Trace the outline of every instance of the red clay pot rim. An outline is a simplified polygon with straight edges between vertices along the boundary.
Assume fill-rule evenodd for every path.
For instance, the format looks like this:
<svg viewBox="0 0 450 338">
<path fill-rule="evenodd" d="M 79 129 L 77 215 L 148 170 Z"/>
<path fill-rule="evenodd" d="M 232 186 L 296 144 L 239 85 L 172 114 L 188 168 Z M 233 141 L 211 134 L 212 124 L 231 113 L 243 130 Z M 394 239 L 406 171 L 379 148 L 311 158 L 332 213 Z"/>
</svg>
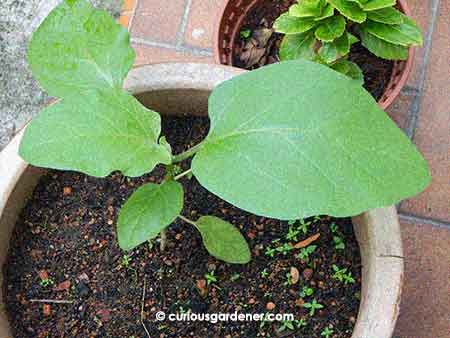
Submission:
<svg viewBox="0 0 450 338">
<path fill-rule="evenodd" d="M 407 81 L 412 69 L 415 52 L 415 47 L 409 47 L 408 56 L 407 60 L 398 61 L 394 61 L 391 77 L 382 96 L 378 102 L 379 105 L 384 111 L 390 106 L 400 93 Z M 217 64 L 222 64 L 221 59 L 220 37 L 222 28 L 222 24 L 225 12 L 232 0 L 225 0 L 223 3 L 218 13 L 214 30 L 213 44 L 214 46 L 214 59 Z M 247 7 L 245 11 L 245 15 L 240 17 L 240 19 L 233 27 L 234 31 L 239 29 L 245 16 L 260 0 L 253 0 Z M 411 16 L 411 12 L 407 4 L 406 0 L 397 0 L 397 3 L 403 13 L 409 17 Z M 230 35 L 234 36 L 237 32 L 234 32 Z M 241 0 L 238 5 L 244 0 Z"/>
</svg>

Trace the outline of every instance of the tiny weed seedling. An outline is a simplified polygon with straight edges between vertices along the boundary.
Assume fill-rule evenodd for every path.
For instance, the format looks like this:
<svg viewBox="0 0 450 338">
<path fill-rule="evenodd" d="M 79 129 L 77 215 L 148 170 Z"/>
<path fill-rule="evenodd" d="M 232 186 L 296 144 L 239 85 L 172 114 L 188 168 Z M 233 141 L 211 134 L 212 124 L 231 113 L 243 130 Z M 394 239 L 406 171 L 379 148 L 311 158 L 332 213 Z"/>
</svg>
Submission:
<svg viewBox="0 0 450 338">
<path fill-rule="evenodd" d="M 242 29 L 240 32 L 240 37 L 244 39 L 249 39 L 251 36 L 252 35 L 252 31 L 249 29 Z"/>
<path fill-rule="evenodd" d="M 338 236 L 333 236 L 333 240 L 334 244 L 336 250 L 344 250 L 345 248 L 345 244 L 342 238 Z"/>
<path fill-rule="evenodd" d="M 339 227 L 335 224 L 337 223 L 332 222 L 330 226 L 330 231 L 334 234 L 337 232 L 338 228 Z"/>
<path fill-rule="evenodd" d="M 121 266 L 124 268 L 129 268 L 130 266 L 131 258 L 127 255 L 123 255 L 122 258 L 121 262 Z"/>
<path fill-rule="evenodd" d="M 300 296 L 303 298 L 311 296 L 314 294 L 314 289 L 310 287 L 304 285 L 300 291 Z"/>
<path fill-rule="evenodd" d="M 321 336 L 325 337 L 326 338 L 332 337 L 331 336 L 334 332 L 334 330 L 333 330 L 328 327 L 327 327 L 321 331 Z"/>
<path fill-rule="evenodd" d="M 251 260 L 250 248 L 237 227 L 215 216 L 202 215 L 195 221 L 182 215 L 184 194 L 182 182 L 194 175 L 200 184 L 222 199 L 252 214 L 283 220 L 302 219 L 319 214 L 342 217 L 355 215 L 370 209 L 394 204 L 423 190 L 431 179 L 426 162 L 409 140 L 381 110 L 371 96 L 361 86 L 320 64 L 302 60 L 279 63 L 237 76 L 216 86 L 209 97 L 208 112 L 211 123 L 208 135 L 199 143 L 181 153 L 175 153 L 161 132 L 161 118 L 158 112 L 147 108 L 123 88 L 124 80 L 134 63 L 135 53 L 131 47 L 129 33 L 104 11 L 96 10 L 85 0 L 63 0 L 42 23 L 32 37 L 27 53 L 27 59 L 34 76 L 47 92 L 59 100 L 46 108 L 26 128 L 19 149 L 20 156 L 30 164 L 40 167 L 77 171 L 100 178 L 118 170 L 126 177 L 138 177 L 151 172 L 158 164 L 167 173 L 160 184 L 146 183 L 133 192 L 120 211 L 116 227 L 119 246 L 127 252 L 161 234 L 161 251 L 165 246 L 165 229 L 178 219 L 199 231 L 206 250 L 216 258 L 230 263 L 245 264 Z M 282 59 L 286 59 L 286 50 L 293 46 L 302 55 L 303 46 L 327 62 L 333 60 L 333 69 L 355 71 L 350 64 L 341 60 L 356 38 L 348 32 L 344 33 L 347 19 L 359 22 L 360 37 L 369 50 L 387 52 L 393 57 L 404 56 L 408 46 L 421 42 L 416 26 L 393 8 L 368 8 L 365 1 L 351 1 L 352 12 L 343 11 L 337 0 L 303 0 L 278 20 L 275 26 L 280 32 L 288 33 L 281 50 Z M 292 248 L 287 245 L 266 248 L 266 255 L 273 257 L 277 251 L 286 255 Z M 181 162 L 191 158 L 190 168 L 180 173 Z M 307 234 L 308 224 L 301 220 L 297 230 Z M 318 39 L 322 45 L 317 53 L 310 48 Z M 382 22 L 385 11 L 389 13 L 389 23 Z M 400 37 L 396 32 L 407 29 L 407 33 Z M 307 30 L 297 31 L 299 22 Z M 289 236 L 296 237 L 294 229 Z"/>
<path fill-rule="evenodd" d="M 300 230 L 293 227 L 294 226 L 289 226 L 289 229 L 287 234 L 286 235 L 286 240 L 291 241 L 296 241 L 298 240 L 298 236 L 300 232 Z"/>
<path fill-rule="evenodd" d="M 332 278 L 344 283 L 346 285 L 350 283 L 352 284 L 356 282 L 355 281 L 351 273 L 347 268 L 343 268 L 341 269 L 337 266 L 334 263 L 332 267 L 334 272 L 334 273 L 332 276 Z"/>
<path fill-rule="evenodd" d="M 213 271 L 209 271 L 211 272 L 207 272 L 204 276 L 208 287 L 210 284 L 217 282 L 217 277 L 216 279 L 215 272 Z"/>
<path fill-rule="evenodd" d="M 260 274 L 262 278 L 267 278 L 265 277 L 269 276 L 269 273 L 266 268 L 260 273 Z"/>
<path fill-rule="evenodd" d="M 294 322 L 289 320 L 283 320 L 281 323 L 280 327 L 278 328 L 278 332 L 280 332 L 280 333 L 287 330 L 291 330 L 291 331 L 295 330 Z"/>
<path fill-rule="evenodd" d="M 231 276 L 230 280 L 233 282 L 237 281 L 240 277 L 241 277 L 239 273 L 235 273 Z"/>
<path fill-rule="evenodd" d="M 298 226 L 298 229 L 303 232 L 304 236 L 305 235 L 308 233 L 309 227 L 311 224 L 311 222 L 306 222 L 302 219 L 301 219 Z"/>
<path fill-rule="evenodd" d="M 309 310 L 309 313 L 310 317 L 313 317 L 316 311 L 317 310 L 322 309 L 324 306 L 321 304 L 317 303 L 316 299 L 314 299 L 310 302 L 305 303 L 304 302 L 303 307 Z"/>
<path fill-rule="evenodd" d="M 359 83 L 363 82 L 362 72 L 358 65 L 348 60 L 351 46 L 361 40 L 362 45 L 372 53 L 381 58 L 391 60 L 406 60 L 408 56 L 408 47 L 422 45 L 423 41 L 421 31 L 415 22 L 395 8 L 396 1 L 386 0 L 373 1 L 363 0 L 301 0 L 291 6 L 288 12 L 283 14 L 275 21 L 274 26 L 275 31 L 286 34 L 280 47 L 279 56 L 281 60 L 305 59 L 317 62 L 327 66 L 354 79 Z"/>
<path fill-rule="evenodd" d="M 285 286 L 289 286 L 293 285 L 292 278 L 292 276 L 290 272 L 286 273 L 286 281 L 282 284 Z"/>
<path fill-rule="evenodd" d="M 310 255 L 316 250 L 317 246 L 318 245 L 310 245 L 308 246 L 300 249 L 300 252 L 295 256 L 299 259 L 306 263 L 309 262 L 310 258 Z"/>
<path fill-rule="evenodd" d="M 51 286 L 54 285 L 54 280 L 51 278 L 43 278 L 45 279 L 41 279 L 39 283 L 41 287 L 46 288 Z"/>
</svg>

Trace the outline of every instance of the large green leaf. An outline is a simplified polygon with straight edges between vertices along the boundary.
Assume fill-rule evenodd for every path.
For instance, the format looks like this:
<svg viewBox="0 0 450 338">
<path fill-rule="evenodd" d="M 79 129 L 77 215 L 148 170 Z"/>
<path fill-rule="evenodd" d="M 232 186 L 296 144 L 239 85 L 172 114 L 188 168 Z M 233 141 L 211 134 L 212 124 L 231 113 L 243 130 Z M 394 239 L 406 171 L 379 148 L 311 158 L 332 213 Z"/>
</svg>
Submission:
<svg viewBox="0 0 450 338">
<path fill-rule="evenodd" d="M 385 24 L 369 20 L 364 26 L 367 31 L 373 35 L 387 42 L 394 44 L 403 46 L 418 45 L 422 45 L 423 41 L 421 32 L 417 25 L 412 20 L 405 16 L 403 23 L 396 25 Z"/>
<path fill-rule="evenodd" d="M 280 62 L 239 76 L 216 87 L 209 99 L 210 131 L 192 162 L 193 173 L 203 186 L 230 203 L 255 214 L 287 220 L 322 214 L 337 216 L 355 215 L 369 209 L 393 204 L 422 190 L 429 181 L 428 165 L 411 142 L 380 108 L 370 94 L 352 80 L 320 64 L 303 60 Z"/>
<path fill-rule="evenodd" d="M 117 23 L 106 12 L 94 9 L 86 0 L 66 0 L 51 12 L 33 35 L 28 51 L 28 60 L 34 76 L 50 95 L 60 97 L 66 97 L 78 92 L 95 89 L 101 89 L 114 87 L 121 88 L 124 79 L 133 64 L 135 56 L 134 50 L 130 47 L 128 31 Z"/>
<path fill-rule="evenodd" d="M 142 186 L 132 194 L 120 211 L 117 227 L 118 239 L 120 247 L 124 250 L 130 250 L 146 241 L 155 237 L 166 227 L 174 221 L 181 212 L 183 205 L 183 189 L 181 184 L 173 180 L 157 184 L 149 183 Z"/>
<path fill-rule="evenodd" d="M 205 247 L 212 256 L 229 263 L 240 264 L 245 264 L 249 262 L 251 258 L 249 247 L 245 239 L 236 227 L 229 223 L 219 218 L 212 216 L 202 216 L 195 223 L 197 228 L 201 234 Z"/>
<path fill-rule="evenodd" d="M 314 27 L 317 23 L 311 18 L 301 18 L 289 16 L 287 13 L 283 13 L 274 23 L 273 27 L 277 32 L 287 34 L 297 34 L 305 32 L 309 30 Z"/>
<path fill-rule="evenodd" d="M 339 11 L 342 15 L 355 22 L 360 23 L 364 22 L 366 20 L 367 16 L 357 3 L 348 1 L 346 0 L 328 0 L 329 3 Z"/>
<path fill-rule="evenodd" d="M 372 53 L 378 57 L 390 60 L 406 60 L 408 57 L 408 48 L 406 47 L 389 43 L 371 34 L 363 27 L 361 27 L 360 33 L 362 44 L 365 47 Z"/>
<path fill-rule="evenodd" d="M 74 170 L 83 172 L 93 176 L 102 177 L 116 170 L 120 170 L 127 176 L 139 176 L 152 170 L 157 163 L 170 164 L 171 156 L 165 147 L 156 143 L 160 133 L 160 116 L 155 112 L 147 109 L 140 104 L 134 97 L 120 89 L 110 89 L 103 91 L 96 91 L 82 95 L 75 95 L 49 106 L 33 119 L 26 129 L 19 152 L 24 159 L 33 165 L 64 170 Z"/>
<path fill-rule="evenodd" d="M 292 5 L 289 9 L 289 14 L 290 16 L 299 17 L 316 17 L 321 15 L 322 11 L 322 9 L 325 5 L 325 0 L 303 0 L 296 4 Z"/>
<path fill-rule="evenodd" d="M 34 74 L 44 88 L 52 95 L 58 96 L 63 100 L 46 109 L 28 126 L 20 147 L 20 156 L 33 165 L 62 169 L 81 171 L 94 176 L 105 176 L 115 170 L 121 170 L 125 175 L 139 176 L 152 170 L 157 163 L 171 163 L 171 154 L 167 149 L 157 143 L 160 131 L 160 116 L 155 112 L 147 109 L 129 94 L 121 89 L 123 80 L 133 63 L 135 53 L 130 46 L 128 33 L 105 12 L 95 10 L 86 0 L 65 0 L 49 15 L 34 34 L 28 52 L 28 59 Z"/>
<path fill-rule="evenodd" d="M 384 8 L 377 10 L 371 11 L 367 13 L 368 17 L 370 20 L 382 23 L 389 24 L 399 24 L 403 23 L 405 17 L 406 16 L 396 9 L 391 7 L 387 7 L 389 8 Z"/>
<path fill-rule="evenodd" d="M 316 39 L 313 31 L 309 31 L 309 32 L 297 34 L 285 35 L 282 42 L 280 47 L 279 56 L 282 61 L 298 59 L 299 58 L 309 59 L 312 60 L 315 54 L 314 50 L 314 46 L 316 42 Z"/>
<path fill-rule="evenodd" d="M 376 10 L 388 7 L 391 7 L 395 5 L 397 1 L 398 0 L 369 0 L 363 5 L 363 9 L 366 11 L 369 11 Z"/>
<path fill-rule="evenodd" d="M 345 30 L 346 23 L 345 19 L 341 16 L 334 16 L 321 21 L 320 20 L 320 24 L 315 31 L 315 35 L 319 40 L 323 41 L 328 42 L 332 41 L 341 36 L 342 36 Z"/>
</svg>

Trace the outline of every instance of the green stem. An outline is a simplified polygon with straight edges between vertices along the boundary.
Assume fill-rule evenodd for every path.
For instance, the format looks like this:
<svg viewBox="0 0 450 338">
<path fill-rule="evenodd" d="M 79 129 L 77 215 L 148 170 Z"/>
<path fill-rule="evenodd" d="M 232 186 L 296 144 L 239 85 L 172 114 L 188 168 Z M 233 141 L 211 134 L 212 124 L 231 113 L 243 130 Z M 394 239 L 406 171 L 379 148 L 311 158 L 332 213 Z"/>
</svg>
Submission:
<svg viewBox="0 0 450 338">
<path fill-rule="evenodd" d="M 195 227 L 197 227 L 196 223 L 193 221 L 188 219 L 182 215 L 178 215 L 178 217 L 187 223 L 188 223 L 194 226 Z"/>
<path fill-rule="evenodd" d="M 182 173 L 174 177 L 174 180 L 178 180 L 186 175 L 187 175 L 192 172 L 192 169 L 191 168 Z"/>
<path fill-rule="evenodd" d="M 197 152 L 200 150 L 203 145 L 203 142 L 200 143 L 192 147 L 184 152 L 177 155 L 174 155 L 172 158 L 172 163 L 177 163 L 182 161 L 192 156 Z"/>
</svg>

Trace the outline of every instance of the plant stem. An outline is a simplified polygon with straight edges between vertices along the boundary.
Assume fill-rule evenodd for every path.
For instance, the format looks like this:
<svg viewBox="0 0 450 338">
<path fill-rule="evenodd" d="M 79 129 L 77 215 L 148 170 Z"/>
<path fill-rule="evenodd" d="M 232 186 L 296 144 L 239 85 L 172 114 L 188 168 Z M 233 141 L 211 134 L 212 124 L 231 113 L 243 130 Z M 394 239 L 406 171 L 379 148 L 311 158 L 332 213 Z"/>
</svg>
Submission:
<svg viewBox="0 0 450 338">
<path fill-rule="evenodd" d="M 200 143 L 181 153 L 172 157 L 172 163 L 177 163 L 182 161 L 192 156 L 197 152 L 198 152 L 203 145 L 203 142 Z"/>
<path fill-rule="evenodd" d="M 178 180 L 188 174 L 192 172 L 192 169 L 191 168 L 182 173 L 174 177 L 174 180 Z"/>
<path fill-rule="evenodd" d="M 165 249 L 167 245 L 167 236 L 166 229 L 162 229 L 164 230 L 161 230 L 160 235 L 161 239 L 160 244 L 160 250 L 162 253 Z"/>
<path fill-rule="evenodd" d="M 188 223 L 194 226 L 195 227 L 196 227 L 196 223 L 194 221 L 190 220 L 185 217 L 181 215 L 178 215 L 178 217 L 187 223 Z"/>
</svg>

